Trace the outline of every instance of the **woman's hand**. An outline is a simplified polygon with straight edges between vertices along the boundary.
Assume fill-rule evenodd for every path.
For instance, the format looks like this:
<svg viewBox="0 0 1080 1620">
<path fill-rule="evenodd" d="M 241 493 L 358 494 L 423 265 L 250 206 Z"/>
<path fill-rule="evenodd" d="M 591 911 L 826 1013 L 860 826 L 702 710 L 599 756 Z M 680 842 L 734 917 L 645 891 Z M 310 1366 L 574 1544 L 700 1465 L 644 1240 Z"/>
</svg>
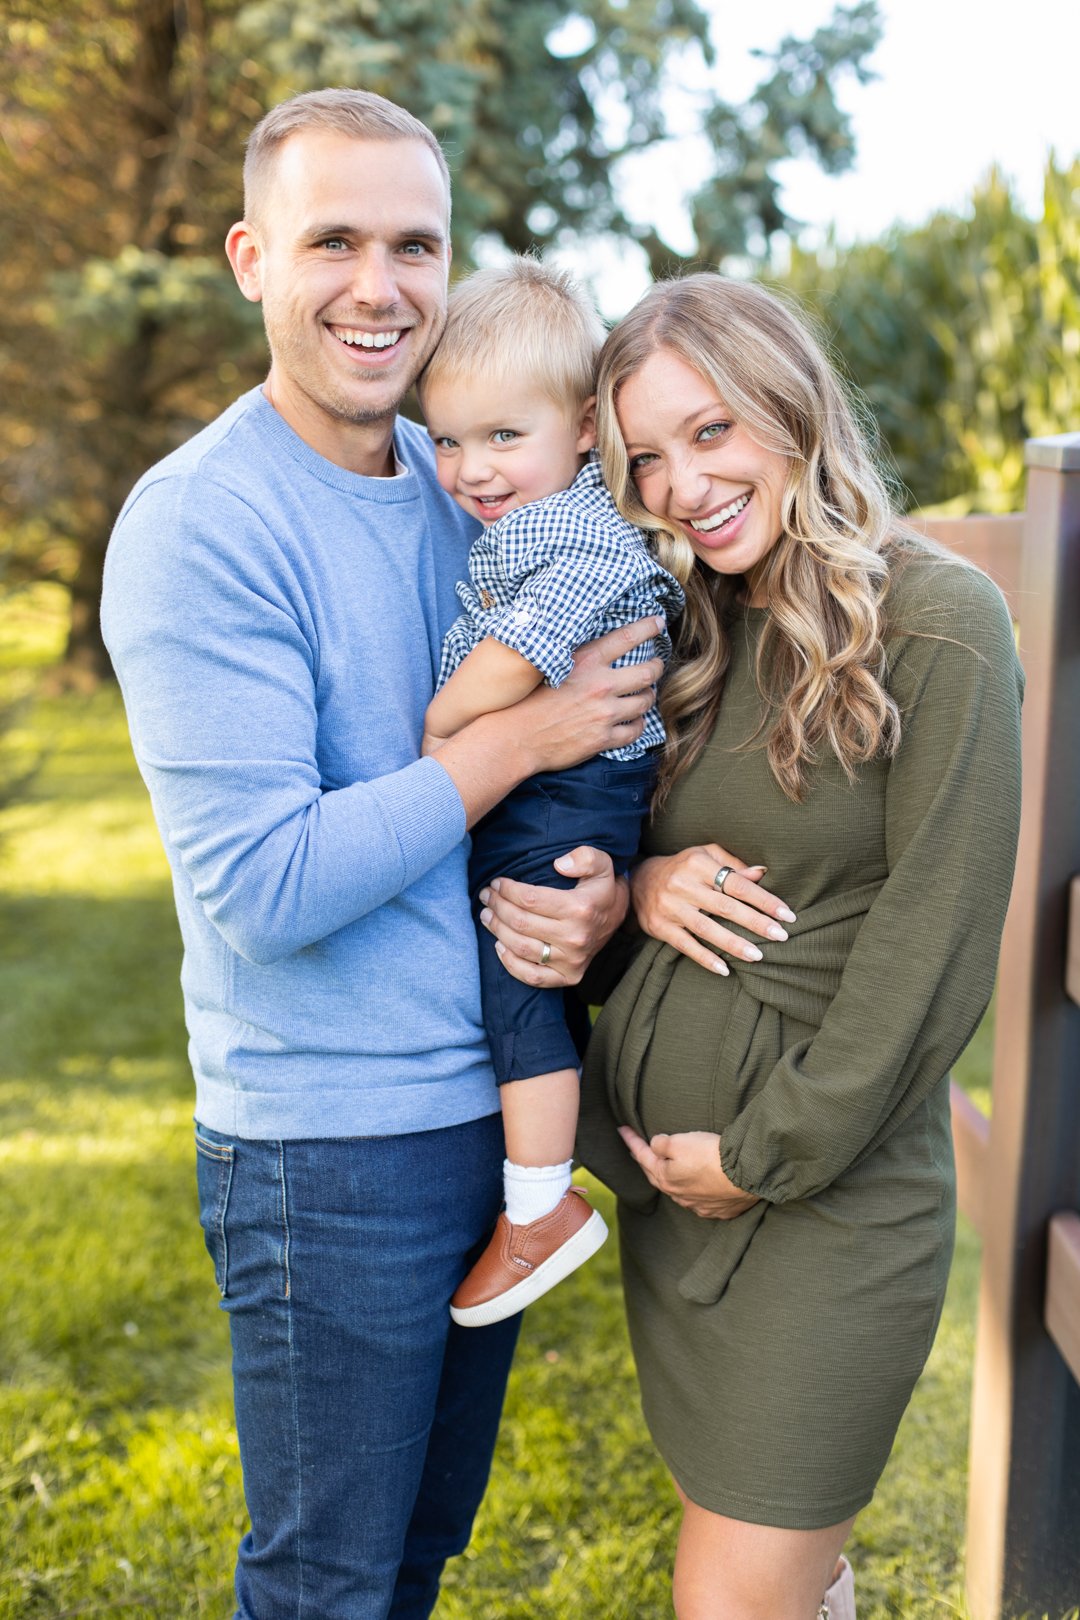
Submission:
<svg viewBox="0 0 1080 1620">
<path fill-rule="evenodd" d="M 629 1127 L 619 1127 L 619 1133 L 630 1152 L 652 1185 L 676 1203 L 702 1218 L 729 1220 L 743 1213 L 759 1201 L 757 1195 L 745 1193 L 730 1181 L 723 1169 L 720 1157 L 720 1138 L 716 1133 L 699 1131 L 654 1135 L 648 1143 Z"/>
<path fill-rule="evenodd" d="M 610 856 L 589 846 L 581 846 L 558 858 L 555 864 L 564 875 L 578 879 L 574 888 L 561 889 L 498 878 L 481 893 L 481 922 L 496 938 L 496 950 L 506 970 L 522 982 L 538 988 L 562 988 L 579 982 L 589 962 L 623 922 L 629 902 L 626 881 L 615 878 Z"/>
<path fill-rule="evenodd" d="M 759 865 L 746 867 L 716 843 L 689 848 L 672 857 L 649 857 L 640 863 L 631 876 L 632 904 L 640 927 L 650 935 L 672 945 L 701 966 L 725 976 L 730 970 L 718 951 L 750 961 L 760 960 L 759 948 L 713 919 L 721 917 L 769 940 L 781 942 L 789 938 L 782 924 L 796 921 L 795 914 L 778 898 L 759 886 L 767 868 Z M 719 890 L 714 879 L 723 867 L 732 868 Z"/>
</svg>

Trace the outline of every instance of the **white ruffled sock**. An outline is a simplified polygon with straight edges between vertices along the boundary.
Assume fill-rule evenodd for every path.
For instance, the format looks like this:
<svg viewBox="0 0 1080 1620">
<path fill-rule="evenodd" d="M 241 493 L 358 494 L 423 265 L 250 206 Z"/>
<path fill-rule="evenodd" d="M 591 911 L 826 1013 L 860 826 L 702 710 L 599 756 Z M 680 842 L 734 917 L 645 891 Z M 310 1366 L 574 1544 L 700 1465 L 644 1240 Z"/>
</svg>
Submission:
<svg viewBox="0 0 1080 1620">
<path fill-rule="evenodd" d="M 572 1159 L 558 1165 L 537 1167 L 517 1165 L 506 1159 L 503 1167 L 505 1200 L 507 1217 L 513 1225 L 523 1225 L 541 1218 L 554 1210 L 571 1185 Z"/>
</svg>

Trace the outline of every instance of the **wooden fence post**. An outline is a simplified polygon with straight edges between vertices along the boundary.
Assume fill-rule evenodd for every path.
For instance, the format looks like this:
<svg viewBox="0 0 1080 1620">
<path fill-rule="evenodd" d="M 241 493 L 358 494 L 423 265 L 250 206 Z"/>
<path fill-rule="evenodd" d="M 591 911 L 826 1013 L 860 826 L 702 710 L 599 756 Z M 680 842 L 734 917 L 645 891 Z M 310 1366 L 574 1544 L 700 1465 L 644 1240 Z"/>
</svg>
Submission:
<svg viewBox="0 0 1080 1620">
<path fill-rule="evenodd" d="M 1080 1209 L 1080 1009 L 1065 993 L 1070 880 L 1080 872 L 1080 433 L 1027 443 L 1029 480 L 1019 604 L 1021 654 L 1028 678 L 1024 720 L 1024 802 L 1020 856 L 1001 956 L 993 1093 L 983 1209 L 983 1256 L 976 1348 L 968 1510 L 967 1585 L 974 1620 L 1017 1620 L 1024 1615 L 1059 1617 L 1080 1602 L 1080 1388 L 1044 1325 L 1049 1221 L 1056 1212 Z"/>
</svg>

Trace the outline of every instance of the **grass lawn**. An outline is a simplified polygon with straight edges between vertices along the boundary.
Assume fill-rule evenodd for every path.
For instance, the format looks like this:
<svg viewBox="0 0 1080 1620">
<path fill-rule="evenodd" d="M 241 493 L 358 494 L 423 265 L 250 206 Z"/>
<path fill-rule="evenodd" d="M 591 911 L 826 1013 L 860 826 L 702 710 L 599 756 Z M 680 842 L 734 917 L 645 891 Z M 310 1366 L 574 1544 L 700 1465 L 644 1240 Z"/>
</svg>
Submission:
<svg viewBox="0 0 1080 1620">
<path fill-rule="evenodd" d="M 197 1223 L 191 1124 L 192 1096 L 178 986 L 179 947 L 166 866 L 130 755 L 117 695 L 40 703 L 34 725 L 50 751 L 30 800 L 0 817 L 0 974 L 0 1177 L 4 1191 L 0 1382 L 0 1619 L 228 1616 L 233 1548 L 245 1522 L 229 1387 L 227 1331 Z M 645 1620 L 668 1616 L 675 1499 L 641 1421 L 620 1304 L 614 1243 L 593 1264 L 528 1312 L 491 1486 L 469 1552 L 448 1571 L 437 1620 Z M 877 1498 L 858 1523 L 851 1550 L 860 1583 L 860 1620 L 962 1614 L 960 1567 L 977 1247 L 971 1231 L 962 1229 L 942 1331 Z M 983 1039 L 967 1063 L 974 1084 L 988 1047 Z"/>
</svg>

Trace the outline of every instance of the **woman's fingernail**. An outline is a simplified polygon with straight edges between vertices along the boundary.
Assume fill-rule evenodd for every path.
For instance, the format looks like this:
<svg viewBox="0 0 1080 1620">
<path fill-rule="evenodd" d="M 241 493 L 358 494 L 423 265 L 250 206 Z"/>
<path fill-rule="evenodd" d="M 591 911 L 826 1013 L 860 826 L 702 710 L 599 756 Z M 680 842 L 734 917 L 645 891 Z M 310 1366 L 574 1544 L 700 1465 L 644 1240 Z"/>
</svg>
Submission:
<svg viewBox="0 0 1080 1620">
<path fill-rule="evenodd" d="M 666 629 L 667 621 L 665 615 L 660 614 L 656 616 L 656 623 L 658 631 L 662 632 Z"/>
<path fill-rule="evenodd" d="M 727 964 L 721 960 L 717 959 L 712 962 L 712 970 L 722 976 L 729 976 L 730 970 Z"/>
<path fill-rule="evenodd" d="M 777 914 L 782 921 L 793 923 L 797 920 L 796 914 L 786 907 L 781 907 Z"/>
<path fill-rule="evenodd" d="M 490 909 L 484 908 L 480 914 L 480 923 L 486 927 L 490 925 L 493 915 Z"/>
<path fill-rule="evenodd" d="M 752 945 L 746 945 L 743 950 L 743 955 L 746 960 L 753 961 L 760 961 L 762 958 L 762 952 L 756 947 Z"/>
<path fill-rule="evenodd" d="M 785 930 L 774 924 L 768 927 L 766 931 L 768 938 L 773 940 L 782 941 L 787 940 L 788 936 Z"/>
</svg>

